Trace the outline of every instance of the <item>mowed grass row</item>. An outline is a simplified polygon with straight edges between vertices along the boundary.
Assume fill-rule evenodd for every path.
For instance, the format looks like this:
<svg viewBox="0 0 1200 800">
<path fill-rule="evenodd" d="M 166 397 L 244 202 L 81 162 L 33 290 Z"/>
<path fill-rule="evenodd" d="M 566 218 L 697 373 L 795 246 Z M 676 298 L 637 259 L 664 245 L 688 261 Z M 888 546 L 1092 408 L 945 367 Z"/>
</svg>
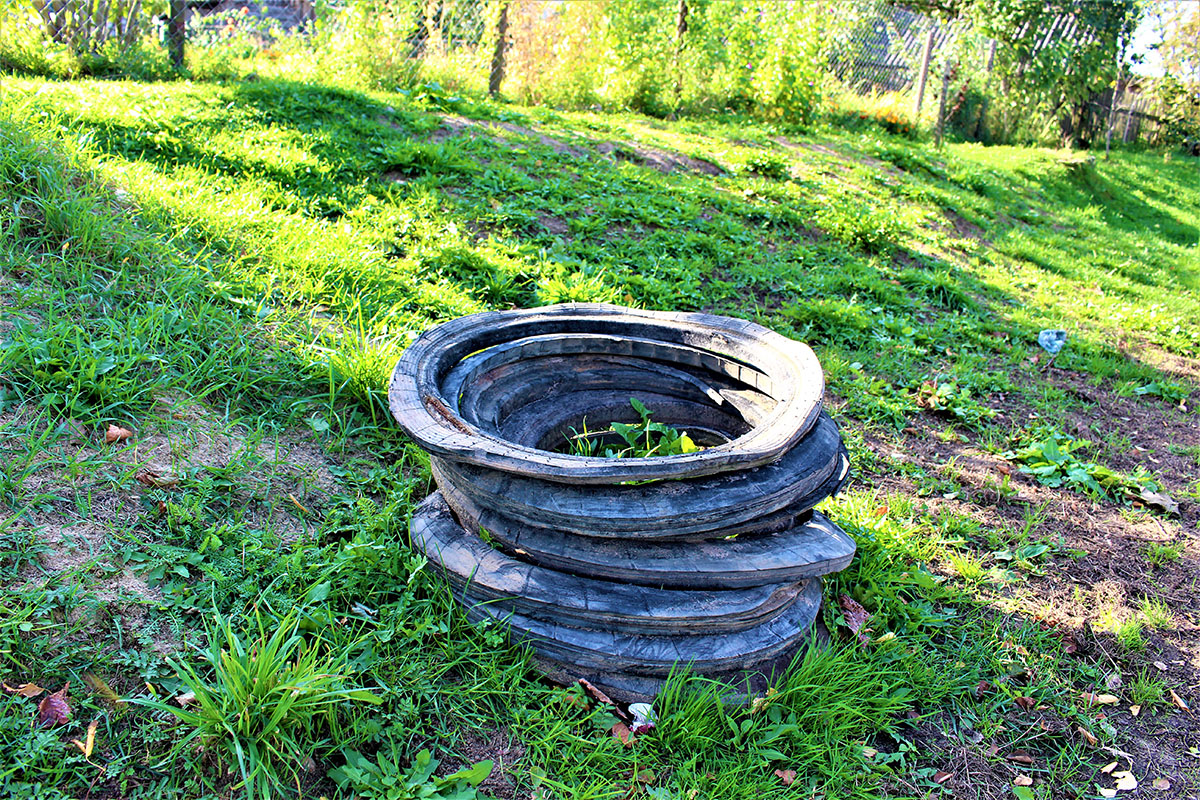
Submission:
<svg viewBox="0 0 1200 800">
<path fill-rule="evenodd" d="M 204 85 L 7 81 L 0 155 L 0 254 L 5 264 L 0 359 L 4 583 L 0 651 L 8 684 L 70 685 L 75 714 L 65 727 L 31 728 L 37 701 L 12 694 L 0 709 L 5 789 L 18 795 L 239 796 L 246 792 L 383 797 L 398 778 L 413 784 L 397 797 L 468 795 L 477 776 L 444 777 L 485 755 L 498 763 L 483 789 L 498 796 L 651 797 L 876 796 L 964 790 L 922 733 L 933 720 L 1002 764 L 1014 751 L 1031 754 L 1034 792 L 1090 792 L 1106 757 L 1074 729 L 1119 749 L 1123 735 L 1078 695 L 1104 683 L 1110 664 L 1067 654 L 1063 637 L 1018 608 L 999 615 L 977 592 L 991 577 L 976 551 L 1009 547 L 1024 565 L 1002 579 L 1018 583 L 1049 556 L 1035 524 L 983 531 L 976 520 L 926 500 L 957 489 L 944 475 L 908 468 L 917 492 L 884 495 L 871 482 L 901 466 L 877 445 L 937 409 L 954 421 L 948 429 L 998 451 L 1055 440 L 1067 396 L 1029 362 L 1040 327 L 1067 327 L 1072 338 L 1056 363 L 1092 382 L 1160 404 L 1187 398 L 1193 387 L 1152 364 L 1197 355 L 1197 188 L 1194 163 L 1126 153 L 1089 168 L 1045 151 L 953 146 L 943 153 L 870 130 L 790 136 L 747 124 L 525 112 L 430 94 L 421 101 L 277 81 Z M 409 511 L 431 489 L 425 459 L 387 423 L 385 376 L 410 337 L 435 322 L 475 310 L 600 299 L 652 308 L 709 310 L 745 316 L 815 344 L 865 481 L 828 509 L 860 544 L 859 557 L 826 588 L 833 646 L 805 656 L 756 707 L 724 708 L 706 680 L 682 677 L 658 703 L 659 726 L 629 748 L 609 732 L 616 718 L 578 693 L 544 685 L 499 628 L 470 626 L 404 539 Z M 292 680 L 310 680 L 310 705 L 287 706 L 290 688 L 237 688 L 219 653 L 270 646 Z M 869 647 L 843 635 L 837 599 L 844 592 L 871 611 Z M 186 718 L 124 700 L 160 700 L 221 688 Z M 1050 711 L 1066 733 L 1024 724 L 1018 697 Z M 173 470 L 147 473 L 148 439 L 170 441 Z M 1001 394 L 1032 412 L 1022 421 L 994 417 Z M 101 433 L 110 422 L 134 429 L 131 441 L 106 446 Z M 321 454 L 308 472 L 288 456 L 301 444 Z M 73 744 L 98 720 L 91 761 Z M 427 777 L 419 754 L 428 748 L 442 763 Z M 203 443 L 226 441 L 220 457 L 203 457 Z M 1162 477 L 1121 475 L 1137 489 Z M 1128 505 L 1116 489 L 1096 500 Z M 217 648 L 208 662 L 189 645 Z"/>
</svg>

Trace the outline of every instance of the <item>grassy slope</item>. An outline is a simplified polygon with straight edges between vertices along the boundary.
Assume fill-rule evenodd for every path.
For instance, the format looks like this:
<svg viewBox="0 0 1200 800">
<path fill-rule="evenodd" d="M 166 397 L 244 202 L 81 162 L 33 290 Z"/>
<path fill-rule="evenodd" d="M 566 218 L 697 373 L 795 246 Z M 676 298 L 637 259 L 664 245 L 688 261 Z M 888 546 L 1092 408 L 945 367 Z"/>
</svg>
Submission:
<svg viewBox="0 0 1200 800">
<path fill-rule="evenodd" d="M 0 254 L 5 262 L 3 343 L 3 571 L 14 590 L 0 618 L 7 681 L 73 682 L 79 707 L 71 729 L 30 732 L 25 699 L 9 698 L 0 731 L 14 760 L 2 779 L 150 794 L 176 784 L 197 795 L 206 781 L 163 766 L 172 734 L 151 715 L 117 712 L 80 683 L 90 669 L 124 694 L 180 686 L 161 652 L 205 634 L 197 612 L 215 605 L 239 619 L 257 602 L 280 614 L 299 603 L 355 681 L 380 688 L 384 706 L 345 712 L 335 740 L 364 751 L 393 747 L 403 765 L 424 745 L 471 760 L 500 754 L 506 775 L 488 786 L 502 796 L 541 783 L 557 796 L 606 797 L 639 785 L 664 797 L 753 797 L 788 793 L 774 769 L 797 769 L 797 782 L 833 796 L 924 793 L 941 769 L 957 793 L 1004 796 L 1017 769 L 1038 778 L 1038 791 L 1089 794 L 1109 754 L 1093 750 L 1077 728 L 1135 756 L 1138 778 L 1187 780 L 1188 764 L 1147 743 L 1152 731 L 1194 744 L 1196 732 L 1162 695 L 1195 683 L 1191 573 L 1197 468 L 1194 415 L 1172 408 L 1194 385 L 1200 337 L 1200 191 L 1195 162 L 1124 153 L 1090 167 L 1065 165 L 1054 152 L 952 145 L 945 153 L 868 131 L 787 138 L 757 126 L 408 103 L 405 98 L 270 81 L 208 86 L 6 80 Z M 860 543 L 860 558 L 828 587 L 862 600 L 882 641 L 863 652 L 847 645 L 809 659 L 782 681 L 767 713 L 721 710 L 695 681 L 660 702 L 661 726 L 632 749 L 609 737 L 603 709 L 583 710 L 539 682 L 495 630 L 471 631 L 402 543 L 407 508 L 429 488 L 421 457 L 381 423 L 383 379 L 408 336 L 434 322 L 478 309 L 604 299 L 652 308 L 702 309 L 744 316 L 812 342 L 821 356 L 861 483 L 830 509 Z M 1185 504 L 1182 522 L 1152 516 L 1123 499 L 1043 487 L 1014 471 L 997 454 L 1060 434 L 1097 440 L 1082 458 L 1155 482 Z M 1122 707 L 1143 700 L 1143 716 L 1084 707 L 1077 695 L 1123 675 Z M 1072 338 L 1051 371 L 1032 361 L 1040 327 L 1066 327 Z M 67 746 L 92 717 L 100 719 L 101 777 Z M 300 776 L 312 794 L 330 790 L 321 773 L 342 758 L 328 741 L 312 748 L 320 768 Z M 138 432 L 126 450 L 102 446 L 93 431 L 115 421 Z M 146 485 L 146 462 L 179 484 Z M 233 782 L 209 768 L 207 782 L 227 794 Z M 1171 400 L 1133 392 L 1156 383 Z M 1023 749 L 1034 765 L 1007 759 Z"/>
</svg>

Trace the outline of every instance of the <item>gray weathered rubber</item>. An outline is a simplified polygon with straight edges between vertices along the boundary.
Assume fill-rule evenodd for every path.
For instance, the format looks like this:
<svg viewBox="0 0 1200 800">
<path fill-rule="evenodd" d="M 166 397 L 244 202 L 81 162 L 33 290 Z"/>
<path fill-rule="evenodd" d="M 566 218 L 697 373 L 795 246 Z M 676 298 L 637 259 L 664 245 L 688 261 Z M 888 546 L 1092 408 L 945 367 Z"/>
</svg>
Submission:
<svg viewBox="0 0 1200 800">
<path fill-rule="evenodd" d="M 777 459 L 803 438 L 818 416 L 824 383 L 818 363 L 810 348 L 755 324 L 709 314 L 652 312 L 598 304 L 568 304 L 528 310 L 484 313 L 463 317 L 428 330 L 407 348 L 395 368 L 389 388 L 389 401 L 393 414 L 406 433 L 432 454 L 467 465 L 503 470 L 509 474 L 578 484 L 689 478 L 765 464 Z M 760 424 L 730 442 L 685 455 L 618 460 L 553 453 L 513 443 L 457 413 L 458 396 L 447 396 L 444 383 L 453 376 L 452 392 L 459 388 L 460 373 L 452 373 L 470 355 L 499 346 L 522 348 L 514 343 L 533 338 L 530 348 L 541 347 L 545 355 L 559 354 L 551 343 L 555 336 L 608 337 L 605 353 L 663 362 L 674 368 L 687 367 L 725 377 L 773 398 L 775 407 Z"/>
<path fill-rule="evenodd" d="M 835 423 L 820 410 L 824 382 L 812 350 L 752 323 L 704 314 L 669 314 L 587 304 L 472 315 L 439 326 L 417 338 L 397 364 L 389 390 L 390 408 L 403 429 L 428 452 L 439 490 L 415 510 L 410 528 L 413 543 L 446 578 L 471 618 L 502 620 L 515 640 L 528 643 L 548 676 L 586 677 L 619 699 L 648 699 L 679 664 L 736 685 L 738 693 L 759 691 L 809 639 L 821 605 L 821 576 L 844 568 L 854 556 L 854 542 L 813 507 L 844 484 L 850 464 Z M 576 430 L 603 431 L 613 422 L 638 423 L 631 397 L 646 403 L 655 420 L 688 432 L 704 449 L 681 455 L 624 460 L 560 454 Z"/>
</svg>

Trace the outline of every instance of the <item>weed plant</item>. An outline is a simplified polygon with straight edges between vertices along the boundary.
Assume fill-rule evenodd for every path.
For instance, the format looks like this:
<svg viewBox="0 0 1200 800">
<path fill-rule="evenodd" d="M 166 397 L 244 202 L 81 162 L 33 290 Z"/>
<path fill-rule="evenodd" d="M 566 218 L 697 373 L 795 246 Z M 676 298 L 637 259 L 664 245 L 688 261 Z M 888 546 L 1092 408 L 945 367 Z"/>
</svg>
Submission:
<svg viewBox="0 0 1200 800">
<path fill-rule="evenodd" d="M 267 799 L 288 793 L 293 785 L 302 794 L 302 776 L 323 752 L 333 747 L 330 736 L 336 733 L 338 708 L 349 702 L 382 703 L 381 698 L 367 689 L 349 686 L 349 648 L 334 650 L 319 638 L 306 636 L 300 631 L 301 619 L 295 611 L 278 618 L 254 614 L 255 635 L 250 639 L 217 610 L 209 633 L 210 645 L 203 657 L 212 676 L 206 679 L 186 661 L 172 662 L 188 691 L 174 702 L 143 700 L 142 704 L 156 711 L 172 715 L 192 730 L 176 744 L 176 754 L 198 745 L 206 752 L 217 754 L 218 767 L 235 767 L 241 780 L 237 786 L 247 797 Z"/>
<path fill-rule="evenodd" d="M 589 431 L 585 422 L 582 432 L 572 428 L 568 441 L 568 452 L 573 455 L 586 456 L 601 455 L 606 458 L 641 458 L 677 455 L 695 452 L 700 449 L 686 432 L 682 432 L 668 425 L 652 420 L 652 413 L 638 398 L 631 398 L 630 403 L 641 419 L 639 424 L 612 422 L 607 430 Z M 605 446 L 605 440 L 614 436 L 625 443 L 625 447 Z"/>
</svg>

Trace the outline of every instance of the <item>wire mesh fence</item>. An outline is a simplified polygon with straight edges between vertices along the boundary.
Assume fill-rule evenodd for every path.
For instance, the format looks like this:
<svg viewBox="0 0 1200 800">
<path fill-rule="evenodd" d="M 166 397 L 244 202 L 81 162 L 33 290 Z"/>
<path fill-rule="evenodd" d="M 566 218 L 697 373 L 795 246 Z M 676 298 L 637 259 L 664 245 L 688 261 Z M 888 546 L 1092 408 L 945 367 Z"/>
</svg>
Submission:
<svg viewBox="0 0 1200 800">
<path fill-rule="evenodd" d="M 613 50 L 613 28 L 621 0 L 0 0 L 3 24 L 77 53 L 111 52 L 140 47 L 161 48 L 178 67 L 184 64 L 185 48 L 195 52 L 229 45 L 269 48 L 284 40 L 310 40 L 314 60 L 321 56 L 315 49 L 353 40 L 367 66 L 395 84 L 422 79 L 439 69 L 473 77 L 472 85 L 539 103 L 548 99 L 538 87 L 552 79 L 566 87 L 549 99 L 553 102 L 583 104 L 605 77 L 577 81 L 571 72 L 599 72 L 595 54 Z M 983 135 L 987 98 L 1001 96 L 1004 90 L 989 78 L 997 47 L 963 20 L 945 21 L 879 0 L 807 0 L 791 3 L 745 0 L 661 0 L 638 5 L 650 9 L 643 29 L 624 30 L 630 48 L 652 49 L 658 62 L 633 71 L 660 70 L 662 83 L 675 85 L 664 102 L 678 106 L 692 93 L 724 91 L 716 107 L 736 97 L 738 80 L 751 86 L 762 76 L 741 74 L 753 66 L 743 62 L 804 28 L 791 18 L 802 13 L 820 21 L 821 78 L 844 96 L 877 99 L 884 96 L 916 124 L 940 129 L 946 123 L 970 139 Z M 1153 105 L 1136 81 L 1127 81 L 1118 89 L 1093 96 L 1081 121 L 1095 135 L 1115 128 L 1114 140 L 1127 143 L 1154 138 L 1161 127 Z M 1040 34 L 1042 47 L 1072 34 L 1074 21 L 1063 17 Z M 737 24 L 714 24 L 720 12 Z"/>
<path fill-rule="evenodd" d="M 830 68 L 845 86 L 861 93 L 911 90 L 918 82 L 927 56 L 946 51 L 967 27 L 965 23 L 949 24 L 917 13 L 905 8 L 884 3 L 847 3 L 837 4 L 837 12 L 842 22 L 830 47 Z"/>
</svg>

